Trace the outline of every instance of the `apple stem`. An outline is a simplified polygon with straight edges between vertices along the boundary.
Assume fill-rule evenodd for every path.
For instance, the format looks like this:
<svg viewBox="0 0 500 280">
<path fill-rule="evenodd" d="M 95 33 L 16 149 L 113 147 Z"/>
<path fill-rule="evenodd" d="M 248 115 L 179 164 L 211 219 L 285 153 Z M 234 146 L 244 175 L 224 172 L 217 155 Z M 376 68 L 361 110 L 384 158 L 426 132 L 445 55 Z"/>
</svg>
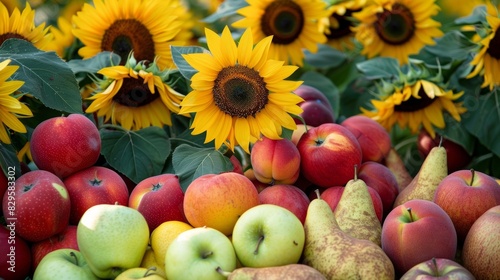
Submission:
<svg viewBox="0 0 500 280">
<path fill-rule="evenodd" d="M 147 277 L 155 274 L 155 271 L 158 269 L 154 266 L 152 266 L 148 268 L 145 273 L 143 277 L 145 278 Z"/>
<path fill-rule="evenodd" d="M 441 147 L 442 145 L 443 140 L 443 136 L 441 134 L 440 136 L 440 140 L 438 146 Z"/>
<path fill-rule="evenodd" d="M 75 259 L 75 263 L 78 267 L 78 259 L 76 255 L 72 250 L 70 253 L 70 256 L 74 258 Z"/>
<path fill-rule="evenodd" d="M 213 255 L 213 251 L 206 251 L 208 252 L 204 252 L 202 256 L 203 259 L 205 259 L 210 256 Z"/>
<path fill-rule="evenodd" d="M 408 208 L 407 209 L 408 213 L 409 211 L 410 218 L 410 222 L 414 222 L 413 216 L 411 210 L 413 209 L 410 207 Z"/>
<path fill-rule="evenodd" d="M 222 270 L 222 269 L 219 265 L 216 269 L 216 271 L 220 274 L 225 277 L 229 277 L 231 274 L 232 273 Z"/>
<path fill-rule="evenodd" d="M 264 235 L 261 235 L 259 238 L 256 248 L 254 252 L 254 255 L 257 255 L 258 254 L 258 250 L 260 246 L 260 245 L 264 239 Z"/>
<path fill-rule="evenodd" d="M 474 181 L 475 174 L 475 170 L 474 169 L 470 169 L 471 173 L 472 177 L 471 175 L 471 180 L 469 185 L 472 186 L 472 185 Z"/>
<path fill-rule="evenodd" d="M 438 265 L 436 260 L 433 256 L 432 260 L 434 272 L 435 277 L 436 276 L 441 276 L 439 272 Z"/>
</svg>

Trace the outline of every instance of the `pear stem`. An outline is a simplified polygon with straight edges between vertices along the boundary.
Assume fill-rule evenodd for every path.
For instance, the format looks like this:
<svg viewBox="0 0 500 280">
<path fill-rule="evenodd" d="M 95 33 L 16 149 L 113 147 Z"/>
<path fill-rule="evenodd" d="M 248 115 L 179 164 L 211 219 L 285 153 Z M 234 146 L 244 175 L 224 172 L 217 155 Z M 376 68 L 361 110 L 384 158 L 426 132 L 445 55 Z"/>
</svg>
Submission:
<svg viewBox="0 0 500 280">
<path fill-rule="evenodd" d="M 475 174 L 475 170 L 474 169 L 470 169 L 471 173 L 472 177 L 471 175 L 471 180 L 469 185 L 472 186 L 474 181 Z"/>
<path fill-rule="evenodd" d="M 143 277 L 145 278 L 147 277 L 155 274 L 155 271 L 158 269 L 154 266 L 150 267 L 146 270 L 146 271 Z"/>
<path fill-rule="evenodd" d="M 413 209 L 410 207 L 408 208 L 407 209 L 407 210 L 410 216 L 410 222 L 414 222 L 413 216 L 411 210 Z"/>
<path fill-rule="evenodd" d="M 358 165 L 356 164 L 354 164 L 354 180 L 355 182 L 358 178 Z"/>
<path fill-rule="evenodd" d="M 317 197 L 317 199 L 320 199 L 321 194 L 320 193 L 319 189 L 315 189 L 315 191 L 314 191 Z"/>
<path fill-rule="evenodd" d="M 225 277 L 229 277 L 231 274 L 230 272 L 224 271 L 219 265 L 216 269 L 216 271 L 220 274 Z"/>
<path fill-rule="evenodd" d="M 69 255 L 75 259 L 75 263 L 78 267 L 79 266 L 78 261 L 78 259 L 76 255 L 72 250 L 70 253 L 71 254 Z"/>
<path fill-rule="evenodd" d="M 442 147 L 443 137 L 444 136 L 440 135 L 440 140 L 438 146 L 441 147 Z"/>
<path fill-rule="evenodd" d="M 258 254 L 258 250 L 260 246 L 260 245 L 264 239 L 264 235 L 261 235 L 259 238 L 256 248 L 254 252 L 254 255 L 257 255 Z"/>
</svg>

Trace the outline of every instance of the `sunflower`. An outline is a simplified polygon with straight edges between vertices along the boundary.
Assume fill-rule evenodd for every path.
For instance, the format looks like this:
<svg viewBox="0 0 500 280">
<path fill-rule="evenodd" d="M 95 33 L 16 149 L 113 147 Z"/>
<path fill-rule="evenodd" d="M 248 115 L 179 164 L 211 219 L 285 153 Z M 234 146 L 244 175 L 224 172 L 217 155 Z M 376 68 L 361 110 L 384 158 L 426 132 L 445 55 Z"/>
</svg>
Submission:
<svg viewBox="0 0 500 280">
<path fill-rule="evenodd" d="M 98 117 L 104 117 L 105 122 L 111 121 L 114 124 L 119 124 L 124 128 L 128 130 L 137 130 L 151 126 L 163 127 L 165 125 L 172 126 L 171 113 L 179 113 L 179 104 L 184 96 L 173 89 L 166 83 L 163 77 L 166 76 L 164 72 L 160 71 L 156 63 L 152 63 L 147 69 L 142 61 L 136 64 L 134 58 L 130 58 L 125 65 L 113 66 L 101 69 L 98 73 L 103 75 L 105 78 L 98 82 L 99 88 L 96 93 L 87 99 L 92 101 L 86 110 L 87 114 L 96 112 Z"/>
<path fill-rule="evenodd" d="M 8 80 L 19 67 L 14 65 L 10 66 L 8 65 L 12 60 L 5 60 L 0 63 L 0 141 L 9 145 L 11 142 L 7 128 L 20 133 L 26 133 L 27 131 L 23 123 L 19 121 L 18 117 L 29 117 L 33 116 L 31 110 L 24 104 L 11 95 L 15 92 L 24 84 L 24 81 Z"/>
<path fill-rule="evenodd" d="M 146 1 L 126 0 L 93 0 L 93 6 L 85 4 L 80 12 L 73 16 L 73 22 L 75 26 L 72 33 L 85 45 L 79 49 L 79 55 L 85 59 L 94 56 L 103 51 L 112 51 L 121 56 L 124 64 L 132 50 L 138 61 L 146 60 L 153 61 L 157 57 L 158 66 L 162 68 L 174 66 L 171 55 L 170 45 L 185 45 L 184 40 L 177 41 L 178 36 L 186 36 L 185 34 L 177 35 L 185 28 L 184 16 L 182 12 L 183 7 L 179 0 L 150 0 Z"/>
<path fill-rule="evenodd" d="M 417 54 L 424 46 L 435 44 L 434 38 L 444 35 L 440 29 L 441 24 L 431 18 L 439 12 L 439 6 L 435 5 L 433 0 L 423 0 L 419 1 L 411 0 L 374 0 L 372 4 L 367 6 L 359 12 L 353 14 L 353 17 L 360 22 L 352 29 L 355 33 L 355 37 L 363 46 L 362 54 L 370 58 L 377 56 L 394 57 L 402 64 L 407 63 L 410 55 Z"/>
<path fill-rule="evenodd" d="M 477 6 L 490 2 L 490 0 L 471 0 L 463 1 L 459 3 L 458 5 L 456 0 L 438 0 L 438 4 L 441 8 L 441 10 L 446 14 L 455 17 L 461 17 L 469 15 Z"/>
<path fill-rule="evenodd" d="M 454 93 L 450 90 L 447 91 L 432 82 L 427 80 L 420 79 L 412 84 L 405 84 L 402 88 L 394 87 L 392 93 L 384 97 L 380 100 L 371 100 L 374 110 L 373 111 L 361 108 L 363 114 L 377 121 L 388 130 L 390 131 L 396 123 L 403 128 L 409 127 L 410 131 L 415 134 L 422 126 L 434 139 L 435 135 L 434 126 L 441 129 L 445 128 L 445 124 L 443 111 L 447 111 L 457 122 L 461 120 L 460 114 L 464 113 L 466 109 L 461 103 L 453 102 L 463 95 L 463 92 L 458 93 Z"/>
<path fill-rule="evenodd" d="M 237 46 L 227 25 L 220 36 L 206 28 L 205 32 L 210 53 L 199 53 L 183 55 L 187 62 L 198 71 L 191 79 L 191 86 L 194 90 L 188 94 L 181 103 L 180 114 L 191 113 L 196 113 L 191 126 L 194 135 L 206 132 L 205 142 L 215 141 L 215 148 L 219 149 L 224 143 L 233 150 L 236 145 L 240 145 L 245 151 L 249 153 L 249 146 L 263 135 L 272 139 L 280 139 L 283 127 L 292 130 L 296 129 L 296 124 L 290 114 L 298 115 L 303 111 L 297 104 L 304 100 L 292 92 L 303 82 L 283 80 L 292 74 L 298 67 L 290 65 L 284 65 L 284 62 L 268 59 L 272 37 L 267 37 L 259 41 L 253 49 L 254 43 L 251 29 L 245 30 Z"/>
<path fill-rule="evenodd" d="M 0 45 L 8 39 L 13 38 L 22 39 L 30 42 L 39 49 L 43 50 L 51 40 L 52 36 L 49 32 L 49 28 L 45 28 L 45 23 L 35 26 L 34 22 L 35 18 L 35 11 L 31 9 L 30 5 L 27 3 L 21 14 L 20 9 L 15 8 L 10 16 L 8 10 L 3 3 L 0 3 L 0 18 L 2 19 L 0 23 Z"/>
<path fill-rule="evenodd" d="M 72 33 L 73 25 L 64 17 L 59 17 L 57 26 L 50 26 L 50 31 L 53 36 L 53 38 L 50 42 L 46 47 L 46 50 L 55 51 L 58 56 L 62 58 L 66 57 L 66 52 L 72 45 L 75 41 L 75 37 Z"/>
<path fill-rule="evenodd" d="M 244 17 L 231 25 L 237 28 L 251 28 L 253 32 L 253 38 L 257 41 L 263 40 L 265 37 L 272 36 L 272 40 L 269 52 L 270 58 L 282 61 L 295 65 L 302 66 L 304 57 L 303 49 L 306 49 L 313 53 L 317 52 L 318 44 L 326 42 L 326 37 L 318 26 L 322 19 L 328 16 L 325 3 L 321 0 L 246 0 L 250 5 L 240 9 L 237 12 Z"/>
</svg>

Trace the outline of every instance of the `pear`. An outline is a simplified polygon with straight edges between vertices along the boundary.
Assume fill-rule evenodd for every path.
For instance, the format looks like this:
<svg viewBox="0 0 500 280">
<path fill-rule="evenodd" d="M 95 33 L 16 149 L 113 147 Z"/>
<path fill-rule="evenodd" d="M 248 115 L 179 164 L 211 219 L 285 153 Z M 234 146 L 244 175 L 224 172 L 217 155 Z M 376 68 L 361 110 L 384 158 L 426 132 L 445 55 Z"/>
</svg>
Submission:
<svg viewBox="0 0 500 280">
<path fill-rule="evenodd" d="M 447 153 L 445 148 L 440 145 L 431 149 L 431 150 L 424 160 L 417 174 L 408 185 L 397 196 L 393 205 L 394 208 L 412 199 L 420 199 L 432 201 L 436 190 L 441 181 L 448 175 L 447 160 Z"/>
<path fill-rule="evenodd" d="M 400 192 L 411 182 L 413 178 L 406 167 L 404 162 L 397 151 L 392 146 L 388 153 L 384 159 L 384 164 L 394 175 L 398 183 L 398 188 Z"/>
<path fill-rule="evenodd" d="M 365 182 L 361 179 L 357 178 L 357 165 L 354 168 L 354 179 L 352 179 L 345 185 L 343 193 L 334 211 L 334 215 L 341 230 L 355 238 L 369 240 L 381 247 L 381 224 L 376 214 L 372 199 Z"/>
<path fill-rule="evenodd" d="M 236 269 L 229 273 L 220 271 L 218 272 L 226 276 L 228 280 L 281 280 L 285 279 L 290 280 L 326 280 L 325 276 L 315 269 L 309 266 L 302 264 L 291 264 L 287 265 L 272 267 L 263 267 L 259 268 L 247 267 L 241 267 Z"/>
<path fill-rule="evenodd" d="M 328 279 L 372 279 L 376 280 L 395 279 L 395 274 L 394 267 L 390 259 L 381 248 L 374 243 L 367 240 L 354 238 L 341 230 L 328 203 L 319 197 L 319 193 L 317 190 L 318 198 L 312 200 L 309 205 L 304 225 L 306 236 L 302 263 L 310 266 L 321 272 Z"/>
</svg>

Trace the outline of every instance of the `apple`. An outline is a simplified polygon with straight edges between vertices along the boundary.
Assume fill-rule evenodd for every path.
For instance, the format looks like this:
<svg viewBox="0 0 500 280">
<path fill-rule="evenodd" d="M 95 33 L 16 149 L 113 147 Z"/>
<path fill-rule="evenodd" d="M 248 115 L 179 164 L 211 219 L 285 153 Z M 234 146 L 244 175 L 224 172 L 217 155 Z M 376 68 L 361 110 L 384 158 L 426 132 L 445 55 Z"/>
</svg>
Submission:
<svg viewBox="0 0 500 280">
<path fill-rule="evenodd" d="M 301 172 L 304 177 L 313 184 L 319 186 L 326 188 L 328 187 L 345 185 L 353 176 L 352 168 L 355 165 L 361 166 L 362 156 L 362 151 L 357 139 L 348 129 L 338 124 L 332 123 L 326 123 L 319 126 L 311 128 L 302 136 L 297 144 L 301 157 Z"/>
<path fill-rule="evenodd" d="M 343 121 L 340 124 L 350 130 L 356 137 L 361 147 L 363 157 L 362 161 L 364 162 L 369 161 L 382 162 L 389 152 L 392 146 L 391 138 L 387 130 L 378 122 L 366 116 L 360 115 L 355 115 L 347 118 Z"/>
<path fill-rule="evenodd" d="M 152 176 L 145 179 L 138 183 L 129 196 L 128 206 L 138 210 L 145 218 L 148 224 L 150 233 L 163 222 L 173 220 L 187 222 L 184 213 L 183 205 L 184 197 L 184 193 L 181 188 L 178 176 L 174 174 L 159 174 L 161 175 Z"/>
<path fill-rule="evenodd" d="M 79 280 L 98 280 L 99 278 L 95 275 L 93 273 L 88 265 L 86 260 L 81 253 L 77 250 L 66 248 L 64 249 L 58 249 L 49 253 L 42 259 L 34 273 L 33 279 L 40 280 L 66 279 Z"/>
<path fill-rule="evenodd" d="M 500 249 L 500 205 L 491 208 L 484 213 L 475 221 L 465 239 L 462 251 L 462 256 L 463 266 L 467 269 L 478 279 L 500 279 L 500 268 L 498 265 L 498 260 Z"/>
<path fill-rule="evenodd" d="M 122 272 L 130 268 L 139 267 L 148 245 L 150 232 L 146 221 L 142 214 L 136 210 L 127 206 L 112 204 L 101 204 L 90 207 L 83 215 L 77 227 L 77 240 L 80 251 L 94 274 L 100 278 L 115 278 Z"/>
<path fill-rule="evenodd" d="M 250 209 L 243 213 L 236 223 L 232 236 L 232 241 L 237 258 L 244 267 L 267 267 L 284 265 L 298 263 L 303 251 L 305 240 L 305 231 L 302 223 L 295 214 L 283 207 L 271 204 L 261 204 Z"/>
<path fill-rule="evenodd" d="M 440 183 L 436 189 L 433 201 L 441 207 L 450 217 L 454 225 L 457 232 L 457 236 L 460 244 L 462 244 L 469 230 L 474 222 L 485 212 L 492 207 L 500 204 L 500 186 L 493 177 L 481 172 L 472 170 L 458 170 L 447 175 Z"/>
<path fill-rule="evenodd" d="M 229 159 L 233 165 L 233 169 L 232 172 L 243 174 L 244 174 L 243 169 L 243 167 L 241 162 L 234 154 L 230 156 Z"/>
<path fill-rule="evenodd" d="M 219 174 L 206 174 L 198 177 L 189 184 L 185 192 L 183 206 L 185 215 L 188 223 L 195 227 L 207 226 L 218 230 L 227 235 L 231 234 L 235 224 L 241 214 L 252 207 L 259 204 L 259 199 L 257 190 L 253 183 L 246 176 L 233 172 L 228 172 Z"/>
<path fill-rule="evenodd" d="M 62 178 L 93 165 L 96 163 L 100 155 L 101 147 L 101 141 L 99 132 L 95 124 L 83 114 L 71 114 L 66 117 L 64 116 L 51 118 L 42 122 L 35 127 L 30 138 L 30 149 L 34 163 L 39 169 L 49 171 Z"/>
<path fill-rule="evenodd" d="M 122 177 L 115 171 L 106 167 L 98 166 L 92 166 L 76 172 L 63 179 L 63 181 L 68 191 L 72 203 L 71 205 L 70 224 L 77 225 L 80 219 L 87 209 L 98 204 L 113 204 L 117 203 L 121 205 L 128 205 L 129 192 L 126 184 Z"/>
<path fill-rule="evenodd" d="M 115 278 L 115 280 L 129 280 L 138 279 L 157 280 L 165 280 L 165 278 L 160 275 L 159 276 L 156 272 L 157 268 L 155 267 L 146 268 L 142 267 L 138 267 L 134 268 L 131 268 L 124 271 Z"/>
<path fill-rule="evenodd" d="M 385 219 L 382 226 L 381 241 L 382 248 L 387 255 L 392 260 L 397 275 L 401 276 L 414 266 L 420 263 L 433 258 L 441 258 L 454 259 L 457 248 L 457 235 L 452 222 L 450 218 L 445 211 L 432 201 L 418 199 L 414 199 L 406 202 L 394 208 Z"/>
<path fill-rule="evenodd" d="M 251 163 L 256 179 L 267 184 L 294 184 L 298 177 L 300 172 L 300 154 L 296 146 L 291 140 L 284 138 L 276 140 L 270 139 L 266 137 L 263 137 L 253 144 L 250 155 Z"/>
<path fill-rule="evenodd" d="M 0 226 L 0 248 L 0 279 L 23 280 L 31 275 L 31 251 L 28 243 L 14 232 L 14 225 L 6 227 Z M 10 224 L 8 220 L 6 224 Z"/>
<path fill-rule="evenodd" d="M 43 240 L 61 232 L 68 226 L 69 222 L 71 204 L 68 192 L 63 182 L 55 175 L 47 171 L 41 170 L 33 170 L 22 175 L 16 180 L 14 185 L 10 186 L 3 198 L 2 209 L 8 224 L 15 223 L 15 232 L 24 239 L 30 242 L 35 242 Z"/>
<path fill-rule="evenodd" d="M 142 259 L 140 267 L 143 268 L 155 268 L 155 269 L 154 273 L 160 276 L 164 279 L 165 279 L 166 275 L 164 267 L 164 264 L 160 265 L 156 259 L 155 256 L 154 252 L 151 246 L 148 246 L 148 247 Z"/>
<path fill-rule="evenodd" d="M 208 227 L 198 227 L 180 233 L 172 242 L 167 250 L 165 258 L 165 268 L 167 279 L 172 280 L 192 279 L 221 280 L 228 278 L 217 272 L 217 268 L 227 271 L 233 271 L 236 267 L 237 261 L 235 252 L 232 244 L 229 238 L 223 233 L 215 229 Z"/>
<path fill-rule="evenodd" d="M 434 258 L 420 263 L 409 269 L 399 280 L 429 279 L 428 280 L 434 279 L 447 280 L 475 280 L 475 278 L 468 270 L 458 263 L 453 260 L 448 259 L 444 258 Z"/>
<path fill-rule="evenodd" d="M 423 128 L 418 135 L 417 142 L 417 148 L 422 159 L 426 158 L 432 148 L 440 145 L 445 148 L 447 155 L 447 164 L 449 173 L 465 168 L 472 160 L 472 157 L 469 153 L 464 147 L 457 143 L 445 137 L 441 137 L 440 135 L 436 135 L 433 139 L 428 132 Z"/>
<path fill-rule="evenodd" d="M 326 123 L 335 123 L 335 117 L 334 112 L 331 105 L 329 101 L 323 93 L 316 88 L 308 85 L 302 84 L 295 90 L 295 94 L 296 94 L 304 99 L 304 101 L 297 104 L 304 110 L 300 115 L 304 120 L 306 125 L 317 126 Z M 298 124 L 302 123 L 301 120 L 295 119 L 295 122 Z"/>
<path fill-rule="evenodd" d="M 308 196 L 302 190 L 295 186 L 291 185 L 285 185 L 281 184 L 268 187 L 264 189 L 258 194 L 260 202 L 260 204 L 272 204 L 280 206 L 285 208 L 289 210 L 296 215 L 299 220 L 304 224 L 310 200 Z"/>
<path fill-rule="evenodd" d="M 334 211 L 342 195 L 345 188 L 344 186 L 334 186 L 325 189 L 320 193 L 320 198 L 327 202 L 331 209 Z M 368 186 L 368 190 L 370 194 L 374 207 L 376 215 L 381 223 L 383 219 L 383 206 L 382 201 L 380 196 L 376 190 Z"/>
<path fill-rule="evenodd" d="M 58 249 L 68 248 L 69 249 L 79 250 L 77 240 L 77 226 L 73 225 L 69 225 L 64 231 L 49 238 L 32 244 L 31 246 L 32 264 L 33 270 L 35 270 L 43 257 L 49 253 Z"/>
</svg>

